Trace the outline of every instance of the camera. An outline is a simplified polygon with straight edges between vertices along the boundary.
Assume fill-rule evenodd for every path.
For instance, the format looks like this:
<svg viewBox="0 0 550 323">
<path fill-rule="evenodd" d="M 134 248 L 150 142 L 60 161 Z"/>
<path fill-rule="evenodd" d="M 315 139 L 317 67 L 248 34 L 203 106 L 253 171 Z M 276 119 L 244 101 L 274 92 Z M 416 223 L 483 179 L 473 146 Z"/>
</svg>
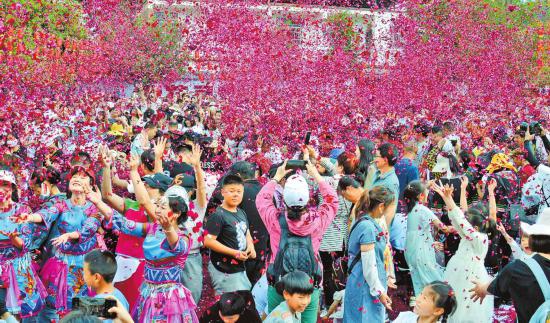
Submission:
<svg viewBox="0 0 550 323">
<path fill-rule="evenodd" d="M 110 313 L 107 311 L 111 308 L 116 307 L 117 303 L 116 301 L 117 300 L 86 297 L 77 297 L 72 299 L 72 310 L 76 310 L 80 311 L 85 314 L 104 318 L 108 319 L 112 319 L 116 318 L 116 313 Z"/>
<path fill-rule="evenodd" d="M 542 127 L 541 123 L 537 121 L 530 122 L 529 129 L 531 133 L 532 134 L 536 136 L 542 136 Z"/>
<path fill-rule="evenodd" d="M 288 160 L 286 164 L 286 168 L 284 169 L 290 169 L 294 170 L 299 169 L 306 170 L 306 161 L 304 160 Z"/>
</svg>

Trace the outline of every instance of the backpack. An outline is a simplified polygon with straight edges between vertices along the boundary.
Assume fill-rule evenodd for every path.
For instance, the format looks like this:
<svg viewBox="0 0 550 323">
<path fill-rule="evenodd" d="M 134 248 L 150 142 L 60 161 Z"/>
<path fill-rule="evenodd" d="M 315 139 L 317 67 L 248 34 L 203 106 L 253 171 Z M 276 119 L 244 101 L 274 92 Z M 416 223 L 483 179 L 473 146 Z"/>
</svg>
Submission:
<svg viewBox="0 0 550 323">
<path fill-rule="evenodd" d="M 279 217 L 279 222 L 281 230 L 281 236 L 279 244 L 279 249 L 277 253 L 273 264 L 269 265 L 266 275 L 269 283 L 273 285 L 281 279 L 286 274 L 297 270 L 305 272 L 309 277 L 313 279 L 313 285 L 318 288 L 322 278 L 322 272 L 313 250 L 311 236 L 300 236 L 290 233 L 286 217 L 283 212 Z"/>
<path fill-rule="evenodd" d="M 550 319 L 550 284 L 539 263 L 531 257 L 523 261 L 530 269 L 534 275 L 543 293 L 545 301 L 538 308 L 529 321 L 529 323 L 547 323 Z"/>
</svg>

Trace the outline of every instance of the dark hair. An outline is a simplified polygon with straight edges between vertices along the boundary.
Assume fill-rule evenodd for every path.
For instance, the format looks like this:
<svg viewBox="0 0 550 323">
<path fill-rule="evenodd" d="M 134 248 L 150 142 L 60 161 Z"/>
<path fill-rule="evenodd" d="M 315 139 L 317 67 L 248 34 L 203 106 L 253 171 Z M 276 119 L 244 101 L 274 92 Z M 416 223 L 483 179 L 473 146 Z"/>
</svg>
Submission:
<svg viewBox="0 0 550 323">
<path fill-rule="evenodd" d="M 188 152 L 192 152 L 192 146 L 183 142 L 179 142 L 175 145 L 174 152 L 177 154 L 179 154 L 186 151 Z"/>
<path fill-rule="evenodd" d="M 357 145 L 359 148 L 360 153 L 359 162 L 356 172 L 358 179 L 364 182 L 368 172 L 369 167 L 373 161 L 376 148 L 374 142 L 368 139 L 359 140 Z"/>
<path fill-rule="evenodd" d="M 84 262 L 88 264 L 89 271 L 93 274 L 98 274 L 102 276 L 106 283 L 111 283 L 115 276 L 117 269 L 117 264 L 115 256 L 112 252 L 106 250 L 94 249 L 86 254 L 84 258 Z"/>
<path fill-rule="evenodd" d="M 243 313 L 246 307 L 246 304 L 244 299 L 239 293 L 235 292 L 229 292 L 222 294 L 218 302 L 220 314 L 223 316 L 239 315 Z"/>
<path fill-rule="evenodd" d="M 147 122 L 146 122 L 144 126 L 144 129 L 153 129 L 157 127 L 156 122 L 155 124 L 152 120 Z"/>
<path fill-rule="evenodd" d="M 406 206 L 407 213 L 411 212 L 419 200 L 419 195 L 425 192 L 426 188 L 422 181 L 418 180 L 414 180 L 409 183 L 405 188 L 403 195 Z"/>
<path fill-rule="evenodd" d="M 431 129 L 430 128 L 428 124 L 424 122 L 418 122 L 414 127 L 415 132 L 420 134 L 425 137 L 427 137 L 429 134 Z"/>
<path fill-rule="evenodd" d="M 289 273 L 282 277 L 280 281 L 275 284 L 275 287 L 278 293 L 282 295 L 284 290 L 291 295 L 296 294 L 310 295 L 313 294 L 314 290 L 313 280 L 303 271 L 296 270 Z"/>
<path fill-rule="evenodd" d="M 550 253 L 550 236 L 546 235 L 530 235 L 529 238 L 529 245 L 530 249 L 534 252 L 543 253 Z"/>
<path fill-rule="evenodd" d="M 72 193 L 69 189 L 70 183 L 70 179 L 76 174 L 80 172 L 82 172 L 86 174 L 90 179 L 90 183 L 92 188 L 93 189 L 95 185 L 95 179 L 93 175 L 87 170 L 84 167 L 80 166 L 75 166 L 70 169 L 69 176 L 68 175 L 69 180 L 67 182 L 67 187 L 66 194 L 67 198 L 71 198 L 72 197 Z"/>
<path fill-rule="evenodd" d="M 436 125 L 432 127 L 431 132 L 434 134 L 443 132 L 442 131 L 442 130 L 441 126 Z"/>
<path fill-rule="evenodd" d="M 479 202 L 472 205 L 466 212 L 466 216 L 471 225 L 478 228 L 479 232 L 487 234 L 489 239 L 491 239 L 497 234 L 496 227 L 496 223 L 493 219 L 489 219 L 489 211 L 486 205 L 481 202 Z"/>
<path fill-rule="evenodd" d="M 91 163 L 92 160 L 90 154 L 84 151 L 79 151 L 75 153 L 74 153 L 70 161 L 71 166 L 75 166 L 77 164 L 81 164 L 85 162 L 87 162 Z"/>
<path fill-rule="evenodd" d="M 243 179 L 238 175 L 234 174 L 229 174 L 225 176 L 222 181 L 222 187 L 226 187 L 224 186 L 235 184 L 240 185 L 244 185 Z"/>
<path fill-rule="evenodd" d="M 155 114 L 155 111 L 153 109 L 149 108 L 144 112 L 143 117 L 143 118 L 145 121 L 149 121 Z M 150 124 L 151 123 L 147 122 L 144 128 L 151 128 L 146 125 Z"/>
<path fill-rule="evenodd" d="M 168 202 L 170 210 L 174 213 L 179 214 L 178 218 L 177 219 L 177 224 L 179 225 L 183 225 L 189 216 L 187 214 L 189 209 L 187 204 L 184 199 L 180 196 L 169 196 L 168 198 Z"/>
<path fill-rule="evenodd" d="M 80 311 L 71 311 L 69 314 L 60 320 L 60 323 L 101 323 L 104 322 L 100 320 L 97 316 L 86 314 Z"/>
<path fill-rule="evenodd" d="M 435 297 L 434 302 L 436 307 L 444 309 L 443 318 L 445 318 L 456 310 L 457 306 L 457 302 L 454 291 L 450 285 L 444 282 L 438 281 L 434 281 L 425 287 L 429 287 L 433 292 Z"/>
<path fill-rule="evenodd" d="M 338 190 L 339 192 L 344 191 L 350 186 L 354 188 L 359 188 L 362 186 L 361 185 L 354 177 L 350 176 L 344 176 L 342 177 L 341 177 L 338 183 Z"/>
<path fill-rule="evenodd" d="M 394 166 L 397 162 L 399 157 L 399 153 L 397 149 L 394 144 L 388 143 L 384 143 L 378 147 L 378 149 L 382 158 L 386 158 L 388 162 L 389 166 Z"/>
<path fill-rule="evenodd" d="M 449 168 L 452 174 L 460 174 L 461 172 L 461 168 L 458 159 L 452 154 L 447 154 L 447 156 L 446 156 L 449 160 Z"/>
<path fill-rule="evenodd" d="M 453 132 L 455 129 L 455 125 L 453 121 L 447 120 L 449 121 L 445 121 L 442 125 L 443 130 L 447 131 L 448 132 Z"/>
<path fill-rule="evenodd" d="M 51 166 L 47 166 L 49 167 L 42 167 L 35 170 L 31 176 L 31 182 L 35 184 L 36 185 L 40 185 L 47 180 L 50 184 L 54 185 L 58 184 L 61 180 L 61 175 L 58 170 Z"/>
<path fill-rule="evenodd" d="M 238 174 L 243 180 L 247 180 L 255 178 L 256 166 L 256 165 L 250 162 L 244 161 L 238 161 L 232 165 L 230 170 L 232 174 Z"/>
<path fill-rule="evenodd" d="M 155 158 L 155 154 L 153 149 L 148 149 L 144 151 L 143 151 L 140 157 L 141 162 L 148 170 L 152 172 L 154 170 Z"/>
<path fill-rule="evenodd" d="M 395 194 L 387 188 L 383 186 L 376 186 L 369 190 L 365 190 L 361 196 L 357 204 L 356 208 L 358 216 L 363 216 L 364 214 L 372 212 L 375 208 L 382 204 L 387 207 L 395 198 Z"/>
<path fill-rule="evenodd" d="M 344 174 L 349 175 L 354 174 L 357 169 L 359 162 L 359 161 L 353 153 L 349 152 L 343 152 L 343 153 L 339 155 L 337 159 L 338 165 L 343 167 L 343 170 Z"/>
<path fill-rule="evenodd" d="M 460 159 L 460 161 L 463 171 L 467 171 L 469 167 L 469 165 L 474 158 L 471 152 L 466 150 L 462 150 L 459 155 Z"/>
</svg>

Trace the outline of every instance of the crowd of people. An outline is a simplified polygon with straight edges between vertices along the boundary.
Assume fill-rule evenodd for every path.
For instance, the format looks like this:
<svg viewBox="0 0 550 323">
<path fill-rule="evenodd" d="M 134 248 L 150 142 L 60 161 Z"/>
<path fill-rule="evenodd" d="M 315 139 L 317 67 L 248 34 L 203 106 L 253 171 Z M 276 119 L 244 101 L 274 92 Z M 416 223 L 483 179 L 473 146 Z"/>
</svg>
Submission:
<svg viewBox="0 0 550 323">
<path fill-rule="evenodd" d="M 252 132 L 227 134 L 223 123 L 223 103 L 208 95 L 177 91 L 168 95 L 138 88 L 130 98 L 86 97 L 70 102 L 45 100 L 31 107 L 24 123 L 4 124 L 0 139 L 0 322 L 94 322 L 100 320 L 119 322 L 356 322 L 490 322 L 494 321 L 547 322 L 550 305 L 550 137 L 545 129 L 547 120 L 511 120 L 508 126 L 493 127 L 455 119 L 435 121 L 421 117 L 389 120 L 353 143 L 341 142 L 334 136 L 304 131 L 301 144 L 288 144 L 282 138 L 266 140 Z M 93 314 L 85 304 L 91 299 L 111 304 L 107 312 Z M 205 291 L 215 294 L 214 301 L 199 309 Z M 506 319 L 498 316 L 503 308 L 508 309 Z"/>
</svg>

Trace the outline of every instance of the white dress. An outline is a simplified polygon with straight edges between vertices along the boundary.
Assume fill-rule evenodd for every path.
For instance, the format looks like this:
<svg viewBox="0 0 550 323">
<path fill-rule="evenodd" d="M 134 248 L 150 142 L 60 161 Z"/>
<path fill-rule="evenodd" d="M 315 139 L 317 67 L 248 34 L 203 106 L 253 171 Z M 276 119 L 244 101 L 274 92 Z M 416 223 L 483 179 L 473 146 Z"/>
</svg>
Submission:
<svg viewBox="0 0 550 323">
<path fill-rule="evenodd" d="M 457 206 L 449 212 L 449 217 L 453 226 L 458 232 L 461 238 L 460 244 L 456 253 L 449 261 L 444 275 L 444 279 L 453 288 L 457 302 L 457 306 L 456 310 L 448 319 L 448 323 L 483 323 L 492 322 L 494 296 L 487 296 L 481 304 L 470 299 L 470 290 L 473 286 L 472 280 L 476 280 L 482 282 L 486 282 L 491 279 L 484 266 L 484 260 L 488 250 L 489 239 L 487 235 L 476 231 L 466 219 L 464 214 Z"/>
</svg>

